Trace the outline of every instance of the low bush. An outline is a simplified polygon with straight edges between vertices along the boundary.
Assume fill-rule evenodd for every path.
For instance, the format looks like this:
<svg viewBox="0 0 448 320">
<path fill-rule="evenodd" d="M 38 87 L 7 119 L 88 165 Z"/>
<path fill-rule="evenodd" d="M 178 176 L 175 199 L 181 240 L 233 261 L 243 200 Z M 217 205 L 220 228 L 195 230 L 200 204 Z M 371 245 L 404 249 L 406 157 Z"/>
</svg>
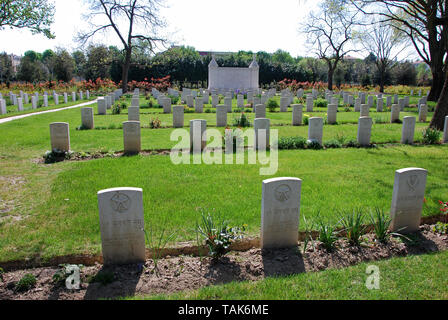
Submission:
<svg viewBox="0 0 448 320">
<path fill-rule="evenodd" d="M 17 283 L 15 287 L 15 290 L 18 292 L 25 292 L 36 286 L 37 281 L 36 277 L 32 274 L 27 274 L 21 278 Z"/>
<path fill-rule="evenodd" d="M 247 117 L 245 113 L 240 113 L 242 114 L 238 117 L 234 118 L 233 122 L 233 126 L 238 127 L 242 127 L 240 128 L 247 127 L 251 127 L 251 124 L 248 117 Z"/>
<path fill-rule="evenodd" d="M 226 253 L 230 246 L 233 241 L 237 240 L 242 239 L 246 226 L 238 227 L 229 227 L 228 222 L 224 220 L 216 218 L 209 214 L 206 215 L 202 212 L 201 218 L 201 222 L 196 224 L 196 232 L 201 235 L 209 249 L 209 254 L 212 258 L 216 259 L 222 257 Z"/>
<path fill-rule="evenodd" d="M 305 149 L 307 144 L 307 142 L 306 138 L 300 137 L 280 137 L 278 141 L 278 149 L 281 150 L 301 149 Z"/>
<path fill-rule="evenodd" d="M 436 129 L 434 129 L 430 127 L 427 127 L 422 133 L 423 139 L 423 143 L 426 144 L 430 145 L 437 144 L 439 143 L 441 136 L 441 132 Z"/>
</svg>

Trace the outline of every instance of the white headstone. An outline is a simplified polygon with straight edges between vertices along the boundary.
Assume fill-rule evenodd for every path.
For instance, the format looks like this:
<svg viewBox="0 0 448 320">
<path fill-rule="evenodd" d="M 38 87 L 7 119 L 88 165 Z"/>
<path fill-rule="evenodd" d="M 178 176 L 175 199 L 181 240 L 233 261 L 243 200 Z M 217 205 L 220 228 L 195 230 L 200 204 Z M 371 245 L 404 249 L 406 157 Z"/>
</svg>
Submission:
<svg viewBox="0 0 448 320">
<path fill-rule="evenodd" d="M 425 169 L 415 168 L 396 170 L 393 192 L 391 211 L 392 222 L 390 227 L 392 231 L 402 233 L 407 233 L 419 230 L 419 228 L 424 200 L 427 176 L 427 172 Z"/>
<path fill-rule="evenodd" d="M 360 117 L 368 117 L 369 115 L 370 109 L 368 104 L 362 104 L 360 110 Z"/>
<path fill-rule="evenodd" d="M 306 102 L 306 111 L 309 112 L 313 112 L 313 107 L 314 101 L 313 97 L 307 97 Z"/>
<path fill-rule="evenodd" d="M 323 131 L 323 125 L 324 123 L 323 118 L 317 117 L 311 117 L 313 118 L 309 118 L 309 125 L 308 140 L 312 142 L 316 142 L 322 145 Z"/>
<path fill-rule="evenodd" d="M 255 118 L 266 118 L 266 106 L 263 104 L 259 104 L 255 105 Z"/>
<path fill-rule="evenodd" d="M 419 122 L 426 122 L 428 112 L 428 108 L 426 104 L 421 104 L 419 110 Z"/>
<path fill-rule="evenodd" d="M 279 248 L 294 247 L 298 245 L 298 236 L 300 209 L 301 191 L 301 180 L 297 178 L 276 178 L 263 181 L 262 188 L 261 221 L 261 249 Z"/>
<path fill-rule="evenodd" d="M 183 128 L 184 126 L 184 106 L 173 106 L 173 127 L 176 128 Z"/>
<path fill-rule="evenodd" d="M 254 140 L 254 146 L 255 150 L 263 150 L 263 151 L 268 149 L 270 145 L 270 119 L 262 118 L 256 118 L 254 121 L 254 129 L 255 133 Z"/>
<path fill-rule="evenodd" d="M 217 127 L 226 127 L 227 125 L 227 116 L 228 110 L 227 106 L 223 105 L 218 105 L 216 108 Z"/>
<path fill-rule="evenodd" d="M 196 97 L 195 100 L 195 113 L 203 113 L 203 109 L 204 101 L 202 97 Z"/>
<path fill-rule="evenodd" d="M 89 129 L 94 129 L 94 115 L 93 108 L 89 107 L 83 107 L 85 108 L 81 108 L 81 112 L 82 124 L 83 127 Z"/>
<path fill-rule="evenodd" d="M 0 114 L 4 115 L 5 114 L 7 113 L 6 105 L 6 101 L 4 99 L 0 99 Z"/>
<path fill-rule="evenodd" d="M 128 121 L 140 121 L 140 108 L 137 106 L 132 106 L 128 107 Z"/>
<path fill-rule="evenodd" d="M 69 124 L 67 123 L 61 122 L 57 122 L 55 123 L 51 123 L 50 126 L 50 135 L 52 152 L 56 150 L 66 152 L 70 151 L 70 143 Z"/>
<path fill-rule="evenodd" d="M 391 115 L 391 123 L 393 123 L 397 122 L 400 118 L 400 106 L 398 104 L 394 104 L 393 106 L 392 104 Z"/>
<path fill-rule="evenodd" d="M 416 118 L 411 116 L 407 116 L 403 118 L 403 123 L 402 134 L 401 143 L 404 144 L 413 144 L 414 140 L 415 127 L 416 123 Z"/>
<path fill-rule="evenodd" d="M 106 99 L 103 97 L 99 97 L 97 100 L 98 110 L 98 114 L 101 115 L 106 115 L 107 108 L 106 103 Z"/>
<path fill-rule="evenodd" d="M 336 124 L 337 122 L 337 115 L 338 105 L 336 104 L 330 104 L 328 105 L 328 109 L 327 116 L 328 124 Z"/>
<path fill-rule="evenodd" d="M 144 263 L 145 259 L 145 244 L 144 223 L 143 206 L 142 189 L 132 188 L 116 188 L 104 190 L 98 192 L 98 202 L 102 249 L 104 264 L 123 264 Z"/>
<path fill-rule="evenodd" d="M 294 126 L 298 126 L 302 125 L 303 121 L 303 105 L 299 105 L 295 104 L 291 106 L 293 110 L 292 115 L 292 125 Z"/>
<path fill-rule="evenodd" d="M 357 140 L 359 145 L 364 146 L 368 146 L 370 145 L 371 135 L 372 124 L 373 124 L 372 118 L 368 117 L 360 117 L 358 123 L 358 127 Z"/>
<path fill-rule="evenodd" d="M 140 122 L 138 121 L 128 121 L 123 123 L 124 148 L 124 153 L 132 154 L 135 153 L 139 153 L 141 150 L 141 133 Z"/>
<path fill-rule="evenodd" d="M 199 120 L 195 119 L 197 120 L 191 120 L 190 123 L 190 148 L 191 152 L 196 153 L 200 153 L 205 149 L 207 141 L 206 135 L 207 125 L 206 120 Z"/>
</svg>

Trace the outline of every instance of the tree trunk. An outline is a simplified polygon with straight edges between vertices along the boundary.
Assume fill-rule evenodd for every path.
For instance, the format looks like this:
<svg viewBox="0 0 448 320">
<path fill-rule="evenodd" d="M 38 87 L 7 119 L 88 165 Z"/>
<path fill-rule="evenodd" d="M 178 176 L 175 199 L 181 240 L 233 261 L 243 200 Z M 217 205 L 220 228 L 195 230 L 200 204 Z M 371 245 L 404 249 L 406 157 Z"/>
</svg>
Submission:
<svg viewBox="0 0 448 320">
<path fill-rule="evenodd" d="M 444 125 L 445 117 L 448 116 L 448 73 L 446 73 L 445 77 L 445 81 L 442 89 L 440 95 L 432 120 L 430 124 L 430 127 L 443 131 L 444 129 Z"/>
<path fill-rule="evenodd" d="M 332 91 L 333 89 L 333 80 L 334 70 L 331 68 L 329 68 L 328 73 L 328 90 Z"/>
<path fill-rule="evenodd" d="M 433 81 L 432 86 L 430 90 L 430 92 L 428 96 L 428 101 L 438 101 L 440 95 L 444 86 L 445 80 L 445 73 L 441 67 L 441 70 L 436 71 L 432 71 Z"/>
<path fill-rule="evenodd" d="M 126 93 L 128 90 L 128 77 L 131 61 L 131 48 L 130 48 L 126 50 L 126 54 L 125 59 L 122 70 L 122 85 L 123 93 Z"/>
</svg>

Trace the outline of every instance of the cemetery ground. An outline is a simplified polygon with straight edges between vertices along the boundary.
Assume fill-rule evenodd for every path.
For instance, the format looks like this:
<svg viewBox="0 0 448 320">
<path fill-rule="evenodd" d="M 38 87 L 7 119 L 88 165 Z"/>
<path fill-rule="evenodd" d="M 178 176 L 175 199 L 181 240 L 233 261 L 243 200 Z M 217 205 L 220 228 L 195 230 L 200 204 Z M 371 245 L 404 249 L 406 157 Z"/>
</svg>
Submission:
<svg viewBox="0 0 448 320">
<path fill-rule="evenodd" d="M 91 257 L 91 261 L 97 261 L 101 251 L 97 196 L 99 190 L 125 186 L 142 188 L 145 228 L 153 239 L 173 234 L 167 247 L 187 241 L 197 244 L 196 224 L 202 213 L 214 213 L 226 218 L 233 225 L 247 225 L 246 238 L 258 237 L 260 231 L 261 181 L 270 178 L 259 176 L 260 165 L 173 165 L 169 156 L 159 152 L 170 150 L 178 141 L 170 141 L 173 114 L 163 114 L 161 108 L 143 108 L 147 101 L 143 96 L 141 100 L 142 149 L 148 151 L 136 156 L 121 156 L 123 141 L 122 123 L 128 120 L 126 108 L 114 116 L 109 109 L 106 116 L 99 116 L 95 105 L 95 130 L 76 130 L 81 124 L 80 109 L 74 109 L 14 121 L 0 125 L 2 136 L 0 144 L 0 265 L 37 266 L 54 261 L 61 261 L 57 257 Z M 168 294 L 182 290 L 200 290 L 167 296 L 153 296 L 149 298 L 238 299 L 318 299 L 387 298 L 406 299 L 447 298 L 445 274 L 448 270 L 447 253 L 448 239 L 433 232 L 425 225 L 419 238 L 409 242 L 398 238 L 385 247 L 375 246 L 372 239 L 356 250 L 342 245 L 332 254 L 319 247 L 304 254 L 286 251 L 269 257 L 257 249 L 231 253 L 218 263 L 207 257 L 180 256 L 159 260 L 160 278 L 154 273 L 154 261 L 149 259 L 143 269 L 117 269 L 111 274 L 118 279 L 105 286 L 86 281 L 99 272 L 107 279 L 111 273 L 99 264 L 85 267 L 83 290 L 74 293 L 52 283 L 51 279 L 58 269 L 56 265 L 40 269 L 11 271 L 2 276 L 8 281 L 0 281 L 0 297 L 5 299 L 22 298 L 112 298 L 153 294 Z M 415 146 L 400 145 L 402 124 L 390 123 L 390 111 L 378 113 L 372 108 L 369 113 L 374 122 L 371 141 L 377 147 L 367 148 L 330 148 L 323 150 L 280 150 L 277 177 L 297 177 L 303 180 L 299 230 L 305 231 L 305 222 L 322 220 L 330 224 L 338 223 L 341 213 L 360 208 L 367 213 L 376 208 L 389 212 L 395 171 L 402 168 L 415 167 L 428 169 L 423 217 L 439 215 L 439 200 L 447 201 L 448 187 L 448 145 L 422 145 L 422 130 L 428 126 L 432 113 L 428 113 L 427 123 L 416 123 Z M 53 164 L 43 164 L 43 154 L 50 149 L 49 125 L 53 122 L 67 122 L 70 126 L 71 149 L 77 153 L 76 159 Z M 339 108 L 337 125 L 324 125 L 324 143 L 337 140 L 343 144 L 356 138 L 359 113 Z M 271 129 L 279 129 L 279 137 L 308 136 L 308 126 L 291 126 L 291 111 L 282 113 L 267 111 L 267 118 L 271 119 Z M 366 263 L 343 269 L 314 272 L 328 268 L 339 268 L 385 258 L 393 259 L 375 262 L 384 274 L 393 275 L 382 278 L 382 290 L 369 291 L 364 287 Z M 6 286 L 32 270 L 37 276 L 40 290 L 15 295 Z M 185 113 L 185 127 L 194 119 L 206 119 L 208 128 L 216 126 L 216 114 L 206 105 L 202 114 Z M 401 116 L 419 116 L 415 106 L 418 99 L 414 96 Z M 304 111 L 304 115 L 326 117 L 326 108 L 314 108 L 314 112 Z M 162 128 L 150 129 L 150 119 L 160 119 Z M 229 128 L 239 113 L 228 114 Z M 203 286 L 238 281 L 222 286 L 199 289 Z M 253 113 L 246 113 L 251 122 L 254 118 Z M 245 280 L 260 281 L 238 283 Z"/>
</svg>

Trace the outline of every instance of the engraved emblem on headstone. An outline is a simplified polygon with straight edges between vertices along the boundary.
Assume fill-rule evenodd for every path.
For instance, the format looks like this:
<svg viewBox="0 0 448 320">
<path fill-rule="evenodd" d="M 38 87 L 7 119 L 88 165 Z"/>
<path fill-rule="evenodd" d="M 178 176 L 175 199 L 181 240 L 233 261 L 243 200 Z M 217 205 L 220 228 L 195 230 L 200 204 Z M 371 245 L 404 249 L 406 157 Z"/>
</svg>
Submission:
<svg viewBox="0 0 448 320">
<path fill-rule="evenodd" d="M 414 192 L 415 192 L 417 185 L 418 187 L 419 181 L 419 180 L 417 176 L 415 175 L 411 175 L 413 176 L 410 176 L 407 182 L 409 189 L 409 191 Z"/>
<path fill-rule="evenodd" d="M 126 211 L 130 208 L 131 204 L 131 201 L 129 197 L 125 194 L 118 192 L 111 198 L 111 205 L 114 211 L 118 211 L 116 212 L 122 213 Z"/>
<path fill-rule="evenodd" d="M 275 189 L 275 198 L 280 202 L 284 202 L 290 199 L 291 195 L 291 188 L 287 185 L 281 185 Z"/>
</svg>

